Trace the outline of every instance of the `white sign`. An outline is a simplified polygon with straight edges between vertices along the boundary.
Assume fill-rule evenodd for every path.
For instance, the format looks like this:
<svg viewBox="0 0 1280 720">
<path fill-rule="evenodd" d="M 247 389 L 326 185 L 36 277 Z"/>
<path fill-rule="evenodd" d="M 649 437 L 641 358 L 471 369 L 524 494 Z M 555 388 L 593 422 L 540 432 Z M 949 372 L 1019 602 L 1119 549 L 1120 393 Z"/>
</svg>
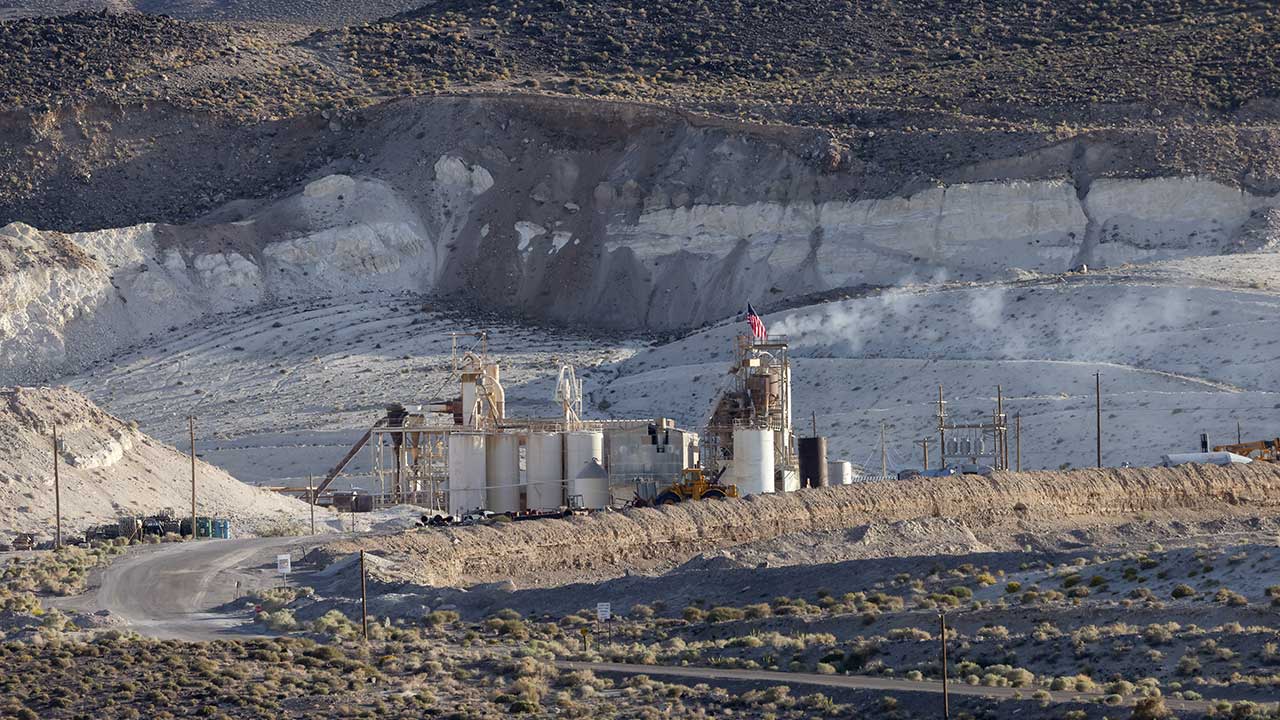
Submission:
<svg viewBox="0 0 1280 720">
<path fill-rule="evenodd" d="M 276 556 L 277 570 L 278 574 L 289 574 L 291 571 L 291 554 L 281 554 Z"/>
<path fill-rule="evenodd" d="M 611 619 L 611 604 L 607 602 L 597 603 L 596 612 L 598 621 L 605 622 Z"/>
</svg>

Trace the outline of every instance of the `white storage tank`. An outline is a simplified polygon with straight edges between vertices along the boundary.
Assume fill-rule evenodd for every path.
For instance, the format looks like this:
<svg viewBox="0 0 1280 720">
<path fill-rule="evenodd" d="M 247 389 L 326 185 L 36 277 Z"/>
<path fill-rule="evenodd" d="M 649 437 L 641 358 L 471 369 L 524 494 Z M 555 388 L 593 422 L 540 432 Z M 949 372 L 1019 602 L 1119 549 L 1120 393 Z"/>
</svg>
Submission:
<svg viewBox="0 0 1280 720">
<path fill-rule="evenodd" d="M 850 485 L 853 481 L 853 475 L 851 462 L 847 461 L 828 461 L 828 473 L 830 485 Z"/>
<path fill-rule="evenodd" d="M 565 465 L 564 464 L 565 477 L 569 482 L 568 496 L 579 495 L 574 485 L 575 480 L 584 469 L 593 461 L 604 462 L 603 447 L 604 436 L 602 432 L 596 431 L 575 431 L 564 433 Z"/>
<path fill-rule="evenodd" d="M 516 434 L 493 433 L 487 436 L 486 444 L 487 508 L 496 513 L 514 512 L 520 510 L 519 461 L 519 440 Z"/>
<path fill-rule="evenodd" d="M 582 507 L 595 510 L 602 509 L 610 505 L 611 498 L 608 473 L 599 462 L 593 460 L 588 462 L 570 482 L 568 494 L 572 496 L 580 496 L 582 501 Z"/>
<path fill-rule="evenodd" d="M 562 438 L 559 433 L 533 432 L 528 435 L 526 443 L 526 505 L 528 509 L 555 509 L 564 505 L 563 481 L 564 475 Z"/>
<path fill-rule="evenodd" d="M 734 461 L 733 475 L 738 487 L 739 495 L 773 493 L 775 489 L 773 431 L 766 429 L 734 428 L 733 433 Z"/>
<path fill-rule="evenodd" d="M 486 503 L 485 487 L 487 479 L 485 434 L 476 432 L 454 432 L 449 435 L 448 452 L 448 509 L 451 515 L 459 515 L 484 507 Z"/>
</svg>

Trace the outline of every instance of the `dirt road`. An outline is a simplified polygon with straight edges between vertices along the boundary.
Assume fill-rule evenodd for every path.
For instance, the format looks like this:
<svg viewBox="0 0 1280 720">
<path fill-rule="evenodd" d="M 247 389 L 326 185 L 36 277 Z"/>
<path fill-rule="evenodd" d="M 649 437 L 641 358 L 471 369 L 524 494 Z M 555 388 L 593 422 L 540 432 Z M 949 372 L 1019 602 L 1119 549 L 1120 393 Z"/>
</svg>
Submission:
<svg viewBox="0 0 1280 720">
<path fill-rule="evenodd" d="M 868 676 L 825 675 L 779 671 L 645 665 L 636 664 L 560 661 L 555 664 L 562 669 L 580 670 L 586 669 L 594 672 L 657 676 L 715 682 L 716 681 L 761 682 L 777 685 L 808 685 L 872 691 L 928 693 L 942 694 L 942 681 L 924 680 L 920 681 Z M 973 686 L 953 681 L 947 685 L 951 696 L 973 696 L 1004 700 L 1033 700 L 1032 695 L 1038 688 L 1022 688 Z M 1104 697 L 1104 693 L 1086 692 L 1047 691 L 1051 702 L 1095 702 Z M 1211 704 L 1206 701 L 1193 701 L 1166 698 L 1166 706 L 1175 711 L 1207 711 Z M 1138 697 L 1123 697 L 1122 705 L 1132 705 Z"/>
<path fill-rule="evenodd" d="M 105 610 L 126 622 L 129 628 L 145 636 L 164 639 L 205 640 L 248 634 L 240 629 L 245 620 L 215 610 L 255 589 L 283 584 L 281 577 L 275 574 L 275 555 L 288 552 L 296 562 L 311 542 L 310 538 L 283 537 L 234 540 L 211 540 L 146 548 L 117 559 L 103 570 L 97 588 L 66 604 L 87 612 Z"/>
</svg>

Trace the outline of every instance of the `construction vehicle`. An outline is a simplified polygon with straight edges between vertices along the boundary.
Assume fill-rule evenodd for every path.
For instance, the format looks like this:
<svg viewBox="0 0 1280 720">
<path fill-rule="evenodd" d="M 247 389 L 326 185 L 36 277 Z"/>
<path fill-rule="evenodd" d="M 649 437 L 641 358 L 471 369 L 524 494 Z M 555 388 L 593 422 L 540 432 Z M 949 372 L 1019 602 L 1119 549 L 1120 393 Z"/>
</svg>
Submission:
<svg viewBox="0 0 1280 720">
<path fill-rule="evenodd" d="M 696 467 L 683 469 L 680 481 L 661 491 L 654 501 L 654 505 L 668 505 L 690 500 L 717 499 L 734 498 L 738 497 L 738 489 L 736 485 L 728 484 L 721 484 L 720 480 L 728 466 L 722 466 L 713 478 L 708 478 L 702 468 Z"/>
<path fill-rule="evenodd" d="M 1280 438 L 1275 439 L 1256 441 L 1233 444 L 1214 446 L 1213 452 L 1228 452 L 1262 462 L 1280 462 Z"/>
</svg>

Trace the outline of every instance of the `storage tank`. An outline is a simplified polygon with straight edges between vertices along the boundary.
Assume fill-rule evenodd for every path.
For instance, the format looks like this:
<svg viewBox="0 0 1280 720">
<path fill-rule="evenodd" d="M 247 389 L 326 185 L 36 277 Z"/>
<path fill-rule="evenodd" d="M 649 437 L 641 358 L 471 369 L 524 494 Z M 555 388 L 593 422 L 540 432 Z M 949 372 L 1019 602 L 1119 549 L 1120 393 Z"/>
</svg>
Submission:
<svg viewBox="0 0 1280 720">
<path fill-rule="evenodd" d="M 800 479 L 801 487 L 825 487 L 829 485 L 827 461 L 826 437 L 821 437 L 798 438 L 798 452 Z"/>
<path fill-rule="evenodd" d="M 560 433 L 532 432 L 526 439 L 526 508 L 531 509 L 555 509 L 564 505 L 563 479 L 564 475 L 562 439 Z"/>
<path fill-rule="evenodd" d="M 486 506 L 485 486 L 487 481 L 486 462 L 486 445 L 484 433 L 464 432 L 454 432 L 449 435 L 448 464 L 448 509 L 451 515 L 459 515 Z"/>
<path fill-rule="evenodd" d="M 773 430 L 764 429 L 737 428 L 733 429 L 734 465 L 733 477 L 738 486 L 739 496 L 750 494 L 762 494 L 774 492 L 774 465 Z"/>
<path fill-rule="evenodd" d="M 587 462 L 574 478 L 570 480 L 568 496 L 581 496 L 582 503 L 581 507 L 596 510 L 602 509 L 610 504 L 611 498 L 608 473 L 599 462 L 593 459 Z"/>
<path fill-rule="evenodd" d="M 849 461 L 828 461 L 828 477 L 831 485 L 849 485 L 853 483 L 853 477 L 852 466 Z"/>
<path fill-rule="evenodd" d="M 519 461 L 519 449 L 518 438 L 515 434 L 494 433 L 488 435 L 486 440 L 487 508 L 496 513 L 514 512 L 520 510 Z"/>
<path fill-rule="evenodd" d="M 575 431 L 564 433 L 564 476 L 569 482 L 569 495 L 581 494 L 574 491 L 573 485 L 574 481 L 586 466 L 593 460 L 600 462 L 604 461 L 603 446 L 604 434 L 599 431 Z"/>
</svg>

